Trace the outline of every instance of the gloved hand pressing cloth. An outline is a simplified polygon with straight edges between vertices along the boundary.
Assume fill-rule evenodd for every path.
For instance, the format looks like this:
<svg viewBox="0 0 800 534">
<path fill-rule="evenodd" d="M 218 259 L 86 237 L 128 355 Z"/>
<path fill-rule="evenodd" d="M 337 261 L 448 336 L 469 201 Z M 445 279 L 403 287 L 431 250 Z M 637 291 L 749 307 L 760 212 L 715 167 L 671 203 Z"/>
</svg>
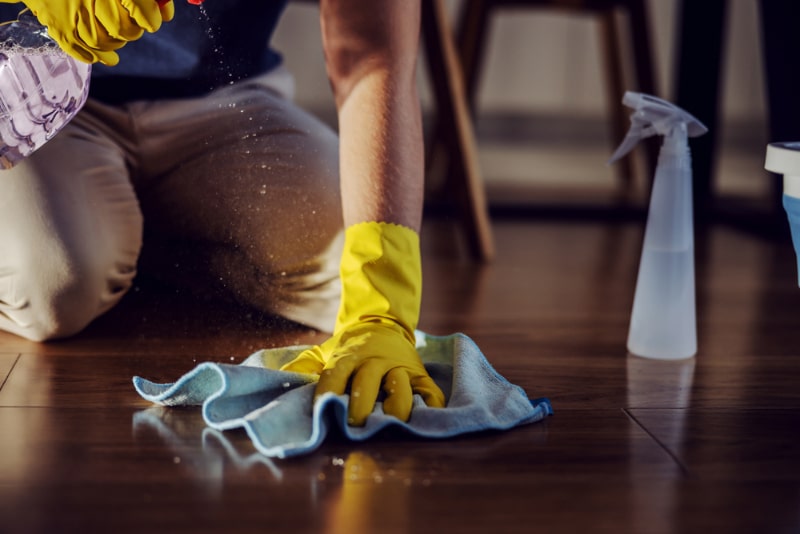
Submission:
<svg viewBox="0 0 800 534">
<path fill-rule="evenodd" d="M 415 348 L 414 331 L 417 325 L 421 298 L 421 264 L 418 235 L 412 229 L 389 223 L 366 222 L 347 227 L 341 264 L 342 296 L 333 335 L 325 342 L 301 353 L 295 360 L 283 366 L 282 370 L 321 375 L 315 392 L 316 398 L 329 391 L 340 396 L 349 389 L 348 424 L 362 427 L 378 399 L 380 390 L 384 391 L 383 411 L 404 421 L 410 418 L 413 394 L 420 394 L 428 407 L 444 407 L 444 395 L 426 371 Z"/>
</svg>

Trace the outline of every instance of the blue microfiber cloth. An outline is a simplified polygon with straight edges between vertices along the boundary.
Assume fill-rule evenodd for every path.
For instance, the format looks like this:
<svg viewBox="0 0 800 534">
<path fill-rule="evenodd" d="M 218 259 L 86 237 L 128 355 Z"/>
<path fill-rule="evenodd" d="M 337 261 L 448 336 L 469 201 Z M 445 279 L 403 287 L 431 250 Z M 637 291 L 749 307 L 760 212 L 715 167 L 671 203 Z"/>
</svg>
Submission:
<svg viewBox="0 0 800 534">
<path fill-rule="evenodd" d="M 143 398 L 164 406 L 202 405 L 202 412 L 207 425 L 218 430 L 244 428 L 258 451 L 269 457 L 285 458 L 311 452 L 322 444 L 331 425 L 336 425 L 349 440 L 364 441 L 387 427 L 399 427 L 414 435 L 429 438 L 446 438 L 466 433 L 487 430 L 506 430 L 521 424 L 536 422 L 553 413 L 548 399 L 529 400 L 523 389 L 509 382 L 494 370 L 476 344 L 466 335 L 432 336 L 417 331 L 417 349 L 429 373 L 446 395 L 446 409 L 427 408 L 420 396 L 415 395 L 410 421 L 405 422 L 383 413 L 382 403 L 378 402 L 362 428 L 347 425 L 348 395 L 327 394 L 312 402 L 317 376 L 280 371 L 280 366 L 292 360 L 308 346 L 299 346 L 256 351 L 239 365 L 206 362 L 201 364 L 172 384 L 157 384 L 138 377 L 133 378 L 134 387 Z"/>
</svg>

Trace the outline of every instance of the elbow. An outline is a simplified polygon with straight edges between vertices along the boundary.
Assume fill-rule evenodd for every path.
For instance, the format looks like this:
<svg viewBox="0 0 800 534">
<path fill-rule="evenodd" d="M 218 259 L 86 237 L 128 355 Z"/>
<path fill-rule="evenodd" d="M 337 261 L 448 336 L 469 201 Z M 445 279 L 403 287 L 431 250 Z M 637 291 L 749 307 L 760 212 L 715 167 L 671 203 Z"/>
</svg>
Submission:
<svg viewBox="0 0 800 534">
<path fill-rule="evenodd" d="M 326 49 L 325 53 L 327 74 L 330 86 L 334 96 L 337 106 L 341 106 L 347 99 L 359 82 L 371 76 L 380 75 L 389 75 L 391 71 L 391 63 L 384 55 L 379 52 L 370 53 L 346 47 L 334 47 Z"/>
<path fill-rule="evenodd" d="M 379 77 L 389 81 L 393 84 L 415 83 L 415 78 L 419 33 L 418 17 L 409 16 L 408 7 L 415 3 L 401 4 L 389 3 L 393 8 L 376 8 L 377 4 L 370 4 L 372 9 L 356 9 L 352 1 L 329 1 L 322 3 L 322 35 L 327 74 L 337 105 L 341 105 L 363 79 Z"/>
</svg>

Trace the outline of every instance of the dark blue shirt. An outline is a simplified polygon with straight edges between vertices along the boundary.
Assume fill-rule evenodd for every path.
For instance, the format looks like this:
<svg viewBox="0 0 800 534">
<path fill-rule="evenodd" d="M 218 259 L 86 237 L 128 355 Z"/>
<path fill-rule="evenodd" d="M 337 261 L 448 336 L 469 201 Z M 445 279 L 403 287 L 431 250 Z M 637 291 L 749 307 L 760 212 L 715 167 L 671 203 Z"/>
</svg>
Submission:
<svg viewBox="0 0 800 534">
<path fill-rule="evenodd" d="M 208 0 L 200 7 L 188 4 L 185 0 L 176 0 L 175 18 L 153 34 L 146 33 L 141 39 L 130 43 L 118 51 L 120 59 L 118 66 L 110 67 L 94 64 L 90 89 L 91 96 L 110 103 L 120 103 L 133 100 L 188 97 L 201 95 L 219 86 L 266 72 L 280 64 L 281 58 L 269 45 L 274 30 L 288 0 Z M 0 21 L 13 20 L 24 6 L 0 4 Z"/>
</svg>

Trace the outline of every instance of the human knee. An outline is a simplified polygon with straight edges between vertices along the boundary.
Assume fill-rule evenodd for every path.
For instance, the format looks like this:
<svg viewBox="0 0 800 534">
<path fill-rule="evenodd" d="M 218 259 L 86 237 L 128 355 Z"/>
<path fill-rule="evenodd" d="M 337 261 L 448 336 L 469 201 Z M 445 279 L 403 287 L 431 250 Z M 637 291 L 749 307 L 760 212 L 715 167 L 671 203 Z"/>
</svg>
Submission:
<svg viewBox="0 0 800 534">
<path fill-rule="evenodd" d="M 132 274 L 125 280 L 111 280 L 107 270 L 102 269 L 92 260 L 75 255 L 53 254 L 34 268 L 20 274 L 18 284 L 16 313 L 7 313 L 18 326 L 16 333 L 34 341 L 45 341 L 72 336 L 85 328 L 90 322 L 116 302 L 131 285 Z"/>
</svg>

